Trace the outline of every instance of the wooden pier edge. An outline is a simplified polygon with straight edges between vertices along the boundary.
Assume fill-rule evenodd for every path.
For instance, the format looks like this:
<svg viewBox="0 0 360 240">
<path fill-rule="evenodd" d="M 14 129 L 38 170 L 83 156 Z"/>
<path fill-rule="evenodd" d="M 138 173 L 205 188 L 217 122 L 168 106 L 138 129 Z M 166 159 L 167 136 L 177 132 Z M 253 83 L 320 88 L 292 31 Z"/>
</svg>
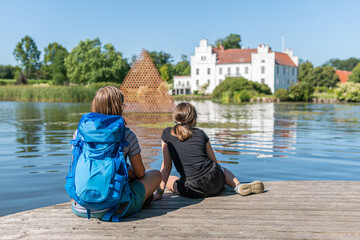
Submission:
<svg viewBox="0 0 360 240">
<path fill-rule="evenodd" d="M 277 182 L 265 182 L 266 193 L 256 194 L 244 197 L 236 194 L 228 188 L 218 196 L 204 199 L 187 199 L 168 192 L 164 193 L 164 198 L 141 210 L 137 217 L 125 219 L 118 223 L 105 222 L 95 219 L 87 219 L 76 217 L 71 211 L 69 202 L 0 217 L 0 239 L 123 239 L 268 239 L 360 239 L 360 186 L 358 181 L 281 181 Z"/>
</svg>

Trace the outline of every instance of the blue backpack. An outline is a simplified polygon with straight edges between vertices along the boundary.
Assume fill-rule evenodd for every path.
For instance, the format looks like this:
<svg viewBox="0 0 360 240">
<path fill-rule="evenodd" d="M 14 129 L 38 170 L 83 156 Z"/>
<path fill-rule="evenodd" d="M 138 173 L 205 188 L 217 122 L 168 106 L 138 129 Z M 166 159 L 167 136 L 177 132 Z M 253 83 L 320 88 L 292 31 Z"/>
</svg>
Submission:
<svg viewBox="0 0 360 240">
<path fill-rule="evenodd" d="M 86 209 L 88 218 L 91 216 L 91 211 L 96 211 L 109 209 L 101 220 L 108 221 L 118 221 L 126 212 L 131 203 L 127 165 L 123 155 L 124 146 L 128 145 L 125 139 L 125 121 L 121 116 L 113 115 L 107 115 L 96 113 L 88 113 L 83 115 L 78 125 L 76 138 L 70 142 L 73 146 L 72 154 L 73 158 L 70 164 L 69 172 L 66 178 L 66 182 L 65 187 L 70 197 Z M 115 213 L 121 204 L 124 208 L 124 212 L 120 215 Z"/>
</svg>

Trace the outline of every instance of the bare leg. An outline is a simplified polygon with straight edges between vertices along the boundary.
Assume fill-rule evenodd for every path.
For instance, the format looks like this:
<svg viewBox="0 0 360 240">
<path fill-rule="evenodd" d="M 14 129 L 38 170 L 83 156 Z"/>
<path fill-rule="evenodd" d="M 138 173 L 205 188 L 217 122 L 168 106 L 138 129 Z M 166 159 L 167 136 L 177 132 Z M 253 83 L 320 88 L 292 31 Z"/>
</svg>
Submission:
<svg viewBox="0 0 360 240">
<path fill-rule="evenodd" d="M 136 180 L 143 184 L 145 188 L 145 196 L 144 201 L 148 199 L 155 191 L 156 189 L 159 185 L 162 177 L 160 172 L 157 170 L 148 170 L 150 171 L 146 171 L 145 175 L 141 178 Z"/>
<path fill-rule="evenodd" d="M 177 180 L 180 178 L 176 176 L 171 176 L 173 175 L 169 176 L 166 186 L 166 188 L 167 188 L 173 192 L 179 194 L 178 190 L 177 189 L 177 185 L 176 180 Z"/>
<path fill-rule="evenodd" d="M 233 188 L 234 188 L 239 184 L 241 183 L 238 180 L 231 171 L 223 167 L 222 168 L 222 169 L 225 175 L 225 184 Z"/>
<path fill-rule="evenodd" d="M 234 191 L 239 194 L 244 196 L 253 193 L 263 193 L 264 191 L 264 184 L 260 181 L 253 181 L 252 183 L 242 184 L 241 184 L 231 171 L 225 168 L 222 168 L 225 175 L 225 181 L 226 185 L 230 186 L 230 187 L 234 188 Z"/>
</svg>

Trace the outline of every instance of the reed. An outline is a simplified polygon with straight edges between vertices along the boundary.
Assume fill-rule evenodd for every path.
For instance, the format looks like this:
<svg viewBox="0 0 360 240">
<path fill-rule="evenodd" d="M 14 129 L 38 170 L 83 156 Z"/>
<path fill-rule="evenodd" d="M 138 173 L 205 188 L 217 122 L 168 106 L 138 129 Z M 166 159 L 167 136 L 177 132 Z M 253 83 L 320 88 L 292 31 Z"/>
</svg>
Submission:
<svg viewBox="0 0 360 240">
<path fill-rule="evenodd" d="M 0 101 L 28 101 L 51 102 L 91 102 L 95 94 L 97 89 L 89 87 L 81 86 L 38 86 L 10 85 L 5 86 L 0 86 Z"/>
</svg>

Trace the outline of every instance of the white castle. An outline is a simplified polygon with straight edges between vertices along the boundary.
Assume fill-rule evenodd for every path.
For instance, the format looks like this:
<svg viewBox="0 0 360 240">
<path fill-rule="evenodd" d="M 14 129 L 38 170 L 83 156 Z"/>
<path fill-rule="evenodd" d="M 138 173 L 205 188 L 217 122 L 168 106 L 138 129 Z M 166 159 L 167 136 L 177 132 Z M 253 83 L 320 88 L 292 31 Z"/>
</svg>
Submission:
<svg viewBox="0 0 360 240">
<path fill-rule="evenodd" d="M 288 49 L 282 52 L 273 52 L 270 47 L 266 45 L 260 45 L 254 49 L 245 48 L 237 49 L 224 49 L 221 45 L 218 49 L 208 44 L 207 39 L 201 39 L 198 47 L 195 47 L 195 55 L 192 55 L 190 60 L 191 68 L 191 76 L 174 76 L 174 80 L 173 93 L 177 95 L 180 94 L 188 94 L 192 93 L 196 90 L 200 90 L 202 86 L 208 85 L 205 92 L 211 94 L 217 85 L 227 77 L 243 77 L 249 80 L 260 83 L 264 83 L 268 85 L 273 93 L 278 89 L 283 88 L 287 89 L 292 85 L 297 83 L 298 67 L 298 56 L 294 56 L 293 51 Z"/>
</svg>

